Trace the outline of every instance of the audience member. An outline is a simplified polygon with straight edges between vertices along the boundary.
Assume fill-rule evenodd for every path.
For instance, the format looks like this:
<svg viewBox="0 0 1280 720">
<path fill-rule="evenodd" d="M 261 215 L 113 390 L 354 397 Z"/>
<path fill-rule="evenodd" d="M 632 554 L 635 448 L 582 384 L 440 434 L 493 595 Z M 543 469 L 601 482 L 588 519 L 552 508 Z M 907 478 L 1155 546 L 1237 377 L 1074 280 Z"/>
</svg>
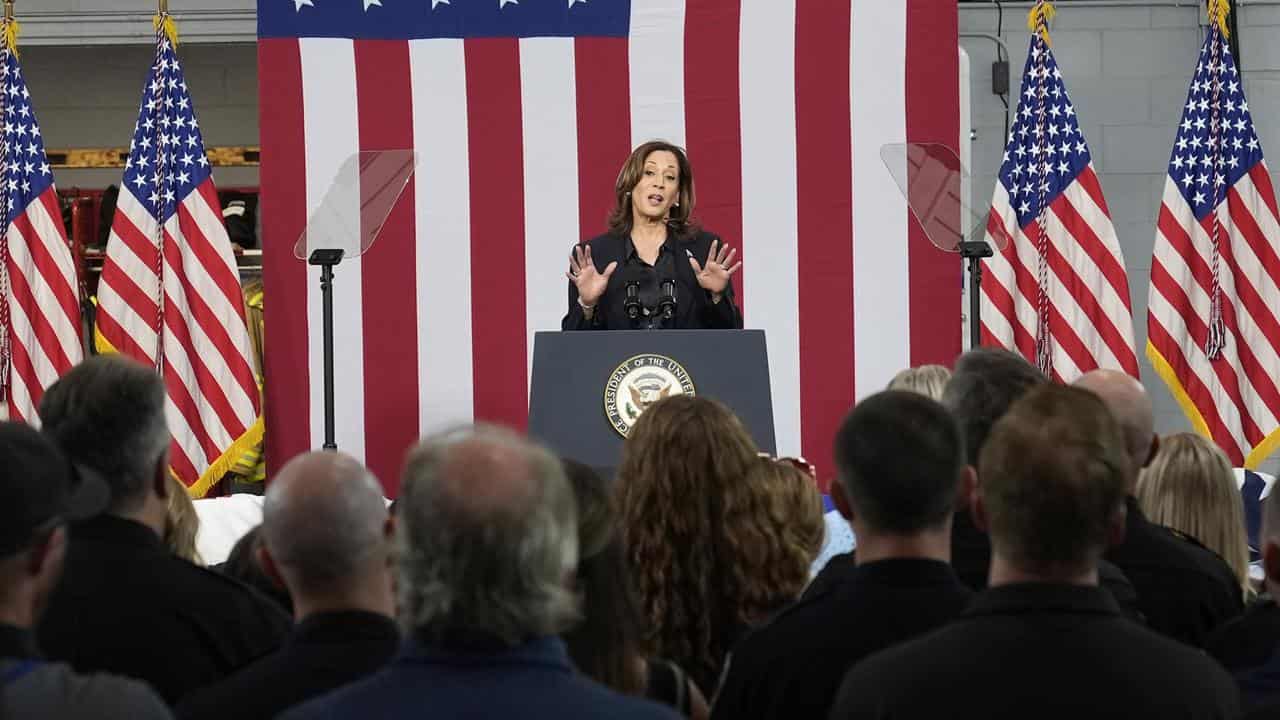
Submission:
<svg viewBox="0 0 1280 720">
<path fill-rule="evenodd" d="M 200 521 L 185 485 L 169 474 L 170 492 L 164 529 L 162 535 L 162 539 L 171 552 L 178 557 L 198 565 L 204 565 L 196 546 L 196 538 L 199 531 Z"/>
<path fill-rule="evenodd" d="M 276 648 L 288 633 L 289 617 L 247 587 L 172 555 L 161 541 L 172 487 L 168 478 L 169 433 L 165 421 L 166 390 L 161 378 L 150 369 L 118 356 L 89 357 L 50 386 L 39 405 L 44 432 L 76 462 L 103 476 L 111 491 L 107 512 L 72 528 L 63 577 L 39 628 L 40 645 L 51 658 L 70 662 L 78 671 L 104 670 L 147 680 L 170 704 Z"/>
<path fill-rule="evenodd" d="M 795 602 L 808 584 L 812 562 L 822 547 L 825 530 L 822 500 L 814 478 L 788 460 L 762 455 L 751 466 L 743 482 L 731 483 L 726 489 L 724 510 L 727 538 L 736 539 L 740 546 L 759 548 L 756 552 L 744 553 L 735 571 L 743 590 L 742 602 L 744 615 L 751 626 L 763 624 L 779 611 Z"/>
<path fill-rule="evenodd" d="M 892 379 L 887 389 L 909 391 L 924 395 L 935 400 L 941 400 L 946 386 L 952 375 L 950 370 L 943 365 L 929 364 L 902 370 Z"/>
<path fill-rule="evenodd" d="M 1141 383 L 1124 373 L 1110 370 L 1097 370 L 1085 375 L 1076 382 L 1077 387 L 1093 392 L 1103 400 L 1122 428 L 1126 451 L 1125 482 L 1127 515 L 1123 542 L 1109 549 L 1104 557 L 1121 568 L 1137 590 L 1139 607 L 1149 626 L 1166 635 L 1198 647 L 1203 646 L 1211 631 L 1242 611 L 1243 599 L 1240 583 L 1224 561 L 1208 550 L 1148 520 L 1134 494 L 1140 472 L 1158 452 L 1159 440 L 1155 433 L 1151 401 Z"/>
<path fill-rule="evenodd" d="M 860 402 L 845 420 L 836 438 L 837 481 L 832 488 L 836 508 L 852 523 L 859 540 L 855 566 L 842 570 L 820 594 L 808 597 L 749 635 L 734 652 L 713 710 L 713 718 L 824 718 L 847 669 L 868 655 L 939 627 L 962 612 L 971 596 L 949 565 L 953 510 L 965 470 L 961 438 L 955 421 L 939 403 L 913 392 L 887 391 Z"/>
<path fill-rule="evenodd" d="M 78 675 L 67 664 L 44 662 L 33 639 L 33 627 L 60 578 L 67 546 L 67 523 L 89 517 L 106 508 L 109 492 L 98 480 L 78 480 L 69 462 L 47 439 L 25 424 L 5 421 L 0 424 L 0 718 L 120 719 L 160 720 L 171 716 L 159 697 L 142 683 L 104 674 Z"/>
<path fill-rule="evenodd" d="M 1107 544 L 1119 541 L 1124 532 L 1128 458 L 1123 433 L 1105 405 L 1095 395 L 1076 388 L 1043 385 L 1027 394 L 995 425 L 979 459 L 980 489 L 973 499 L 975 522 L 990 533 L 993 549 L 990 589 L 980 594 L 958 621 L 932 634 L 869 659 L 854 667 L 843 683 L 831 718 L 894 718 L 979 717 L 996 719 L 1110 717 L 1231 719 L 1240 713 L 1238 693 L 1230 676 L 1204 654 L 1123 618 L 1113 598 L 1098 586 L 1097 564 Z"/>
<path fill-rule="evenodd" d="M 315 452 L 296 457 L 279 471 L 265 493 L 260 563 L 287 588 L 294 601 L 296 626 L 285 646 L 216 684 L 188 695 L 176 708 L 179 718 L 269 720 L 292 706 L 370 674 L 387 664 L 398 650 L 400 638 L 395 619 L 387 552 L 391 525 L 378 481 L 357 461 L 346 455 L 330 452 Z"/>
<path fill-rule="evenodd" d="M 623 569 L 624 559 L 609 487 L 590 466 L 571 460 L 562 462 L 577 501 L 579 558 L 575 579 L 581 602 L 582 619 L 563 635 L 570 659 L 581 672 L 592 679 L 619 692 L 642 696 L 673 707 L 690 718 L 706 718 L 709 712 L 705 698 L 681 668 L 670 661 L 645 658 L 640 652 L 638 609 Z"/>
<path fill-rule="evenodd" d="M 293 602 L 289 592 L 279 581 L 267 574 L 261 563 L 261 525 L 259 524 L 248 531 L 235 542 L 225 562 L 214 567 L 221 573 L 249 586 L 271 600 L 283 610 L 292 615 L 294 611 Z"/>
<path fill-rule="evenodd" d="M 749 581 L 738 572 L 751 555 L 767 552 L 766 543 L 776 542 L 776 538 L 742 537 L 729 532 L 742 524 L 728 522 L 726 503 L 733 487 L 742 485 L 758 458 L 757 447 L 737 418 L 723 405 L 707 398 L 677 395 L 658 401 L 641 415 L 624 444 L 616 484 L 628 571 L 640 601 L 642 625 L 642 653 L 649 657 L 669 658 L 687 670 L 704 693 L 713 694 L 726 654 L 749 627 L 759 609 L 748 604 Z"/>
<path fill-rule="evenodd" d="M 578 616 L 570 581 L 577 565 L 578 548 L 574 497 L 559 462 L 551 454 L 508 432 L 480 426 L 431 437 L 410 452 L 404 469 L 396 527 L 400 568 L 401 620 L 409 636 L 402 654 L 384 671 L 284 713 L 284 719 L 418 716 L 425 713 L 435 718 L 676 718 L 676 713 L 656 703 L 618 694 L 574 672 L 562 641 L 557 638 Z"/>
<path fill-rule="evenodd" d="M 1210 640 L 1206 649 L 1229 669 L 1238 673 L 1243 701 L 1246 707 L 1258 706 L 1258 712 L 1249 717 L 1280 718 L 1280 613 L 1275 600 L 1280 592 L 1280 499 L 1273 495 L 1263 502 L 1262 552 L 1263 564 L 1266 575 L 1265 583 L 1268 597 L 1256 603 L 1242 616 L 1224 625 Z"/>
<path fill-rule="evenodd" d="M 1186 540 L 1211 550 L 1227 563 L 1246 597 L 1253 593 L 1249 579 L 1249 554 L 1242 502 L 1230 461 L 1214 443 L 1196 434 L 1182 433 L 1163 438 L 1153 461 L 1140 473 L 1135 493 L 1139 505 L 1151 521 L 1180 533 Z"/>
</svg>

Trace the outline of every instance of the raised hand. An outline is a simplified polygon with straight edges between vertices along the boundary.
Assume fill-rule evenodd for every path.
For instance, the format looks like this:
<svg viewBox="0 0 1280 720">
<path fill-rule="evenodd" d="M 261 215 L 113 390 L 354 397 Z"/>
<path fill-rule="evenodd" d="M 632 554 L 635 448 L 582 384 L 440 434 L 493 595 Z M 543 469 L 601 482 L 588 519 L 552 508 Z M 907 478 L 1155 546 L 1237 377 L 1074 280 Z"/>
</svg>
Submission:
<svg viewBox="0 0 1280 720">
<path fill-rule="evenodd" d="M 733 263 L 737 251 L 716 239 L 712 241 L 705 263 L 701 266 L 694 257 L 689 258 L 700 287 L 718 297 L 724 292 L 729 282 L 730 277 L 741 268 L 742 262 Z"/>
<path fill-rule="evenodd" d="M 618 262 L 612 262 L 600 273 L 592 260 L 590 244 L 575 246 L 570 258 L 570 268 L 565 275 L 576 285 L 581 303 L 588 306 L 594 306 L 605 292 L 610 277 L 616 269 Z"/>
</svg>

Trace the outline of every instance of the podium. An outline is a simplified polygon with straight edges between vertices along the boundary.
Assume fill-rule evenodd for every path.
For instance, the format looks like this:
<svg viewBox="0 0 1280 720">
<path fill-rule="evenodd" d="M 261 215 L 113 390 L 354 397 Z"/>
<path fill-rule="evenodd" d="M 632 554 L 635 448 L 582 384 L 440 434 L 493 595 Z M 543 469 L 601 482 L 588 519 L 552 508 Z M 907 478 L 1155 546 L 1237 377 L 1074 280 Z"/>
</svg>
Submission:
<svg viewBox="0 0 1280 720">
<path fill-rule="evenodd" d="M 761 450 L 775 454 L 776 446 L 765 335 L 763 330 L 666 330 L 658 331 L 605 331 L 541 332 L 535 333 L 528 434 L 562 456 L 575 459 L 611 475 L 620 462 L 624 434 L 644 408 L 666 395 L 682 392 L 715 399 L 729 407 L 738 416 Z"/>
</svg>

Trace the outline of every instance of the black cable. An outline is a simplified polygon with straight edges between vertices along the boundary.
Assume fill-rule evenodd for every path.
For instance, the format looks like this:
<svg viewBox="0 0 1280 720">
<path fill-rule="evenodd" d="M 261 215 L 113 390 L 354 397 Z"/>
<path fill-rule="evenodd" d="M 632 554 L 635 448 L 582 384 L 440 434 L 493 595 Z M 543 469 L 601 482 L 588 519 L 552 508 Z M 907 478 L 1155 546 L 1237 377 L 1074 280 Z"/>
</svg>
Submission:
<svg viewBox="0 0 1280 720">
<path fill-rule="evenodd" d="M 1002 139 L 1002 148 L 1007 147 L 1010 131 L 1010 118 L 1009 113 L 1010 109 L 1008 92 L 998 95 L 1004 108 L 1004 125 Z M 1003 39 L 1003 18 L 1004 10 L 1000 0 L 992 0 L 997 10 L 997 20 L 996 37 Z M 1000 42 L 996 42 L 997 60 L 1006 62 L 1006 68 L 1009 60 Z"/>
<path fill-rule="evenodd" d="M 1229 0 L 1229 12 L 1227 21 L 1229 33 L 1229 44 L 1236 66 L 1238 72 L 1243 73 L 1244 69 L 1242 63 L 1240 48 L 1238 24 L 1239 3 L 1235 0 Z"/>
</svg>

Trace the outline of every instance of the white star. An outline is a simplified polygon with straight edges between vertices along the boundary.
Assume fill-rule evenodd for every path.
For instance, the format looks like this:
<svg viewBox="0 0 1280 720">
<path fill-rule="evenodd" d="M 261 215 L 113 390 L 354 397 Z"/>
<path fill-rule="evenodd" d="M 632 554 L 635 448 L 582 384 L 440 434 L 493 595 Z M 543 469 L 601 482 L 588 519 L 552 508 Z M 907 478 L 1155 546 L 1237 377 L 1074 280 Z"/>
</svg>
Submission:
<svg viewBox="0 0 1280 720">
<path fill-rule="evenodd" d="M 1015 165 L 1012 169 L 1011 173 L 1014 178 L 1020 177 L 1023 171 L 1023 167 L 1020 165 Z"/>
<path fill-rule="evenodd" d="M 178 178 L 179 184 L 185 184 L 189 182 L 190 178 L 190 174 L 184 171 L 179 173 Z"/>
<path fill-rule="evenodd" d="M 1239 107 L 1240 113 L 1249 113 L 1249 106 L 1247 101 L 1242 101 Z"/>
<path fill-rule="evenodd" d="M 209 163 L 207 158 L 204 154 L 200 154 L 197 159 L 198 163 L 203 167 L 208 167 Z"/>
<path fill-rule="evenodd" d="M 442 4 L 449 5 L 451 0 L 431 0 L 432 4 L 431 9 L 434 10 L 438 5 Z"/>
<path fill-rule="evenodd" d="M 188 135 L 186 139 L 186 146 L 194 148 L 198 143 L 198 142 L 194 134 L 192 135 Z"/>
<path fill-rule="evenodd" d="M 1028 213 L 1031 208 L 1028 202 L 1024 201 L 1019 208 L 1019 213 L 1024 215 Z"/>
<path fill-rule="evenodd" d="M 1176 142 L 1177 147 L 1181 151 L 1186 151 L 1188 144 L 1188 142 L 1185 136 L 1180 136 Z"/>
<path fill-rule="evenodd" d="M 499 9 L 501 9 L 508 4 L 514 4 L 518 5 L 518 0 L 499 0 Z"/>
<path fill-rule="evenodd" d="M 1202 185 L 1207 185 L 1209 181 L 1208 175 L 1203 173 L 1197 177 L 1197 184 Z"/>
<path fill-rule="evenodd" d="M 140 143 L 142 148 L 145 150 L 150 149 L 152 143 L 149 137 L 144 135 L 141 139 Z"/>
<path fill-rule="evenodd" d="M 1179 170 L 1183 168 L 1184 162 L 1182 156 L 1175 156 L 1171 164 L 1175 168 Z"/>
<path fill-rule="evenodd" d="M 382 6 L 381 0 L 363 0 L 364 8 L 367 12 L 370 8 L 375 6 L 380 7 Z"/>
<path fill-rule="evenodd" d="M 136 186 L 140 188 L 146 185 L 146 181 L 141 175 L 137 175 L 133 181 Z"/>
<path fill-rule="evenodd" d="M 186 110 L 189 105 L 189 100 L 185 97 L 181 97 L 178 104 L 181 110 Z"/>
<path fill-rule="evenodd" d="M 1248 147 L 1250 151 L 1257 151 L 1259 148 L 1259 143 L 1256 137 L 1250 139 L 1248 143 Z"/>
<path fill-rule="evenodd" d="M 35 155 L 39 152 L 37 147 L 34 143 L 30 143 L 27 148 L 27 154 L 31 155 Z"/>
<path fill-rule="evenodd" d="M 1197 192 L 1194 197 L 1194 203 L 1198 205 L 1205 203 L 1205 197 L 1203 193 Z"/>
<path fill-rule="evenodd" d="M 1228 163 L 1232 169 L 1238 168 L 1239 162 L 1239 158 L 1233 155 L 1228 161 Z"/>
<path fill-rule="evenodd" d="M 183 165 L 188 167 L 192 165 L 194 161 L 193 156 L 189 153 L 184 153 L 180 160 L 183 164 Z"/>
<path fill-rule="evenodd" d="M 302 7 L 314 7 L 313 0 L 294 0 L 295 4 L 295 12 L 300 12 Z"/>
<path fill-rule="evenodd" d="M 153 205 L 158 203 L 159 199 L 159 194 L 153 191 L 149 196 L 149 200 Z"/>
<path fill-rule="evenodd" d="M 1076 148 L 1077 154 L 1083 154 L 1087 151 L 1087 147 L 1084 142 L 1078 142 Z"/>
<path fill-rule="evenodd" d="M 1059 162 L 1058 171 L 1060 174 L 1064 174 L 1068 173 L 1071 169 L 1069 163 L 1065 162 Z"/>
<path fill-rule="evenodd" d="M 33 125 L 31 128 L 31 136 L 34 138 L 39 138 L 41 135 L 40 131 L 38 127 Z"/>
<path fill-rule="evenodd" d="M 1190 117 L 1184 117 L 1184 121 L 1181 126 L 1183 131 L 1188 131 L 1192 130 L 1193 123 Z"/>
<path fill-rule="evenodd" d="M 581 3 L 586 4 L 587 0 L 568 0 L 568 7 L 571 8 L 577 3 Z"/>
<path fill-rule="evenodd" d="M 172 202 L 175 198 L 174 192 L 170 189 L 165 189 L 164 195 L 166 202 Z"/>
</svg>

